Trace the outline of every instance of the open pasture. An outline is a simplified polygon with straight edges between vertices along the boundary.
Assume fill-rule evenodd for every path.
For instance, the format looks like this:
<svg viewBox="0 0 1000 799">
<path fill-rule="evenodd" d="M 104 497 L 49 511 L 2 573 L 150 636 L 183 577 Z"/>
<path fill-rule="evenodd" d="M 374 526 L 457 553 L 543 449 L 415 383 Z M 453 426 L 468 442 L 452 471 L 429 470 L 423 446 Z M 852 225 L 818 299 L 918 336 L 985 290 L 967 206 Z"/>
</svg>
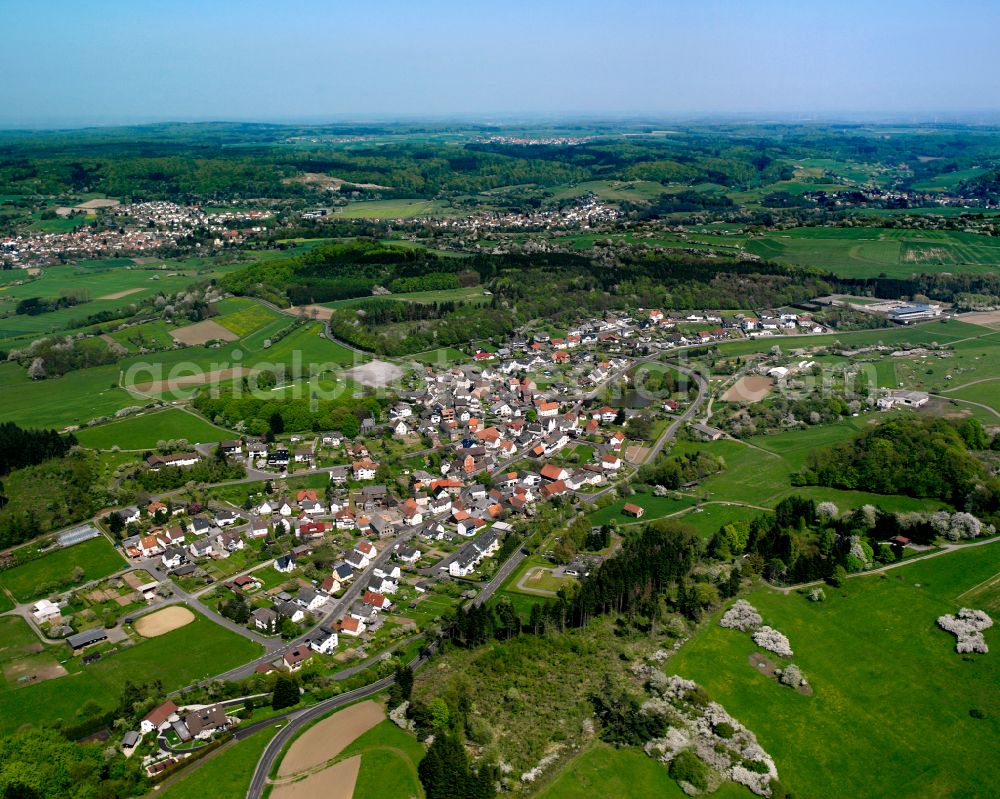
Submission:
<svg viewBox="0 0 1000 799">
<path fill-rule="evenodd" d="M 783 499 L 792 495 L 808 497 L 818 501 L 830 500 L 842 509 L 855 508 L 865 504 L 875 504 L 892 511 L 937 509 L 943 506 L 939 501 L 812 486 L 793 487 L 790 480 L 792 474 L 800 470 L 810 452 L 851 438 L 872 418 L 871 414 L 827 425 L 749 438 L 745 442 L 727 439 L 711 442 L 680 441 L 672 451 L 678 453 L 701 451 L 720 456 L 725 460 L 726 468 L 722 473 L 703 480 L 695 490 L 699 496 L 706 496 L 711 501 L 729 501 L 771 509 Z"/>
<path fill-rule="evenodd" d="M 43 380 L 32 380 L 27 377 L 26 370 L 17 363 L 8 362 L 0 364 L 0 421 L 12 421 L 27 427 L 62 427 L 82 423 L 99 416 L 111 414 L 121 408 L 136 404 L 135 399 L 117 385 L 118 367 L 111 365 L 76 371 L 62 377 Z"/>
<path fill-rule="evenodd" d="M 0 572 L 0 584 L 22 602 L 27 602 L 44 597 L 48 594 L 52 586 L 70 580 L 76 567 L 83 569 L 83 582 L 102 578 L 124 568 L 126 564 L 123 558 L 105 537 L 99 536 L 70 547 L 57 549 L 39 558 Z"/>
<path fill-rule="evenodd" d="M 768 259 L 821 268 L 845 277 L 873 277 L 884 273 L 891 277 L 906 277 L 915 273 L 939 271 L 960 272 L 976 272 L 991 271 L 1000 263 L 1000 242 L 991 237 L 957 231 L 920 231 L 874 228 L 799 228 L 748 240 L 746 246 L 747 251 Z"/>
<path fill-rule="evenodd" d="M 78 658 L 67 658 L 69 652 L 64 644 L 51 649 L 71 674 L 61 679 L 38 682 L 13 690 L 0 690 L 0 734 L 6 734 L 25 724 L 41 725 L 62 719 L 71 722 L 82 720 L 80 710 L 89 704 L 99 712 L 114 708 L 120 699 L 122 686 L 126 680 L 162 681 L 165 691 L 169 692 L 254 659 L 263 650 L 259 645 L 210 621 L 196 613 L 194 621 L 182 628 L 106 653 L 100 660 L 84 666 Z M 17 623 L 28 626 L 19 618 Z"/>
<path fill-rule="evenodd" d="M 618 499 L 605 507 L 590 513 L 590 521 L 592 525 L 603 525 L 615 520 L 619 525 L 637 522 L 646 522 L 676 513 L 693 506 L 697 500 L 685 496 L 678 499 L 670 497 L 658 497 L 648 493 L 637 492 L 635 495 Z M 633 504 L 643 508 L 646 513 L 639 519 L 625 515 L 622 511 L 624 504 Z"/>
<path fill-rule="evenodd" d="M 144 450 L 154 448 L 159 441 L 183 438 L 192 443 L 216 442 L 234 437 L 234 433 L 211 423 L 199 416 L 177 408 L 169 408 L 164 410 L 143 413 L 103 425 L 82 429 L 76 433 L 80 445 L 96 449 L 110 449 L 116 446 L 124 450 Z"/>
<path fill-rule="evenodd" d="M 717 626 L 717 614 L 668 662 L 668 671 L 697 681 L 737 719 L 754 731 L 763 747 L 773 755 L 783 784 L 797 796 L 908 797 L 981 797 L 983 786 L 1000 783 L 1000 764 L 993 755 L 1000 744 L 1000 726 L 997 721 L 1000 662 L 992 654 L 964 657 L 954 652 L 954 637 L 936 627 L 935 618 L 969 604 L 963 593 L 994 577 L 1000 567 L 998 544 L 990 544 L 920 561 L 877 575 L 849 579 L 841 591 L 827 586 L 825 602 L 809 602 L 803 594 L 759 588 L 747 597 L 768 623 L 788 635 L 798 664 L 814 689 L 811 697 L 788 689 L 749 664 L 748 657 L 758 650 L 748 635 Z M 1000 642 L 997 626 L 985 632 L 992 651 Z M 985 720 L 969 715 L 975 707 L 986 713 Z"/>
<path fill-rule="evenodd" d="M 137 352 L 141 349 L 163 349 L 173 347 L 175 342 L 171 334 L 172 327 L 162 320 L 156 320 L 131 326 L 106 334 L 106 337 L 118 343 L 131 353 Z"/>
<path fill-rule="evenodd" d="M 152 297 L 159 292 L 175 292 L 200 279 L 206 279 L 234 267 L 208 266 L 201 268 L 185 268 L 179 264 L 176 271 L 140 267 L 125 259 L 116 259 L 115 263 L 101 262 L 83 262 L 77 265 L 45 267 L 39 277 L 25 280 L 19 285 L 7 284 L 0 292 L 0 312 L 13 314 L 0 319 L 0 341 L 22 335 L 40 335 L 60 332 L 76 321 L 100 312 L 123 309 L 132 304 Z M 17 301 L 33 297 L 55 299 L 65 292 L 85 291 L 91 300 L 75 306 L 33 316 L 13 315 Z"/>
<path fill-rule="evenodd" d="M 654 796 L 663 799 L 681 799 L 687 795 L 669 775 L 666 766 L 656 761 L 637 748 L 617 748 L 601 743 L 593 746 L 563 766 L 551 781 L 534 795 L 535 799 L 577 799 L 581 797 L 614 797 L 618 799 L 647 799 Z M 753 796 L 748 790 L 733 783 L 725 783 L 711 795 L 715 799 L 748 799 Z"/>
<path fill-rule="evenodd" d="M 452 216 L 461 215 L 458 210 L 445 203 L 434 200 L 420 199 L 394 199 L 392 200 L 371 200 L 354 202 L 334 210 L 334 216 L 343 218 L 362 219 L 408 219 L 423 216 Z"/>
</svg>

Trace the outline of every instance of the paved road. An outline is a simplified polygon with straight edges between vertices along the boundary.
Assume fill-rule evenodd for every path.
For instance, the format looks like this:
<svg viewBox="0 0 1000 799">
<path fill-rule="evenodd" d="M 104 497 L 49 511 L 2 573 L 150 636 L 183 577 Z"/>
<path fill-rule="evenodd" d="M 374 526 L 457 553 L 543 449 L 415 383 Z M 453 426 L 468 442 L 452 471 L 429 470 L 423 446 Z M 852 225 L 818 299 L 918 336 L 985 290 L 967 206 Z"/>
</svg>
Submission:
<svg viewBox="0 0 1000 799">
<path fill-rule="evenodd" d="M 472 601 L 472 606 L 477 606 L 481 605 L 490 598 L 507 578 L 523 561 L 528 556 L 520 546 L 499 568 L 491 580 L 486 584 Z"/>
<path fill-rule="evenodd" d="M 250 787 L 247 793 L 247 799 L 260 799 L 267 784 L 267 779 L 276 759 L 286 744 L 303 727 L 334 709 L 385 690 L 393 684 L 395 678 L 387 677 L 354 690 L 323 701 L 314 706 L 289 716 L 289 722 L 271 741 L 266 748 L 256 766 Z M 506 578 L 526 557 L 520 547 L 498 570 L 494 577 L 482 590 L 472 602 L 478 606 L 488 600 Z M 427 660 L 429 656 L 421 655 L 409 664 L 414 671 L 420 668 Z M 243 737 L 256 730 L 248 728 Z M 437 646 L 432 643 L 428 649 L 434 650 Z"/>
<path fill-rule="evenodd" d="M 643 463 L 650 463 L 658 456 L 668 442 L 673 439 L 680 427 L 695 417 L 708 394 L 709 386 L 707 380 L 695 371 L 676 364 L 667 364 L 672 368 L 687 375 L 693 379 L 698 387 L 698 395 L 688 408 L 667 427 L 650 449 Z M 617 482 L 596 493 L 575 492 L 577 497 L 585 502 L 591 503 L 617 489 Z"/>
<path fill-rule="evenodd" d="M 389 542 L 364 571 L 357 575 L 342 597 L 338 599 L 322 620 L 300 636 L 287 642 L 272 638 L 265 639 L 268 650 L 265 654 L 251 662 L 217 675 L 212 679 L 221 680 L 239 680 L 252 675 L 260 664 L 272 662 L 282 653 L 308 640 L 321 625 L 331 624 L 346 613 L 352 603 L 366 590 L 375 568 L 385 565 L 391 557 L 397 545 L 404 543 L 413 535 L 413 531 L 406 531 Z"/>
</svg>

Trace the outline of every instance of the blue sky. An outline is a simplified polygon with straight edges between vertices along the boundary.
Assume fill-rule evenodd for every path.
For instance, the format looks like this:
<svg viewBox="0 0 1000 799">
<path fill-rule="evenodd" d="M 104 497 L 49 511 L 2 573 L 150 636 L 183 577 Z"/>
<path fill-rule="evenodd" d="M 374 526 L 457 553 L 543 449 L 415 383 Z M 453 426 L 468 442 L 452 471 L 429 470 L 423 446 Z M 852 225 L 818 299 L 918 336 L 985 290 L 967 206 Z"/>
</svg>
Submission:
<svg viewBox="0 0 1000 799">
<path fill-rule="evenodd" d="M 966 113 L 993 115 L 1000 111 L 1000 1 L 852 0 L 633 0 L 628 3 L 550 0 L 491 2 L 445 2 L 253 0 L 105 0 L 93 3 L 58 0 L 0 0 L 0 126 L 95 124 L 134 121 L 216 119 L 276 121 L 382 117 L 463 116 L 484 119 L 512 115 L 635 115 L 669 117 L 723 114 L 918 117 Z"/>
</svg>

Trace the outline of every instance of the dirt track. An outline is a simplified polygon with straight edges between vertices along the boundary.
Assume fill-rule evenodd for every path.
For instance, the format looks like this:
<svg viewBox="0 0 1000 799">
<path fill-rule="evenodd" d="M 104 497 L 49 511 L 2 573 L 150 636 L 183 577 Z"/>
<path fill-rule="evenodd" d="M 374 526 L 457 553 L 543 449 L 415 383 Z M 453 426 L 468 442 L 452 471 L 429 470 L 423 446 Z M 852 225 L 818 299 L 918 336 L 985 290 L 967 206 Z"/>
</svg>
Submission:
<svg viewBox="0 0 1000 799">
<path fill-rule="evenodd" d="M 147 638 L 155 637 L 187 625 L 195 619 L 194 614 L 186 608 L 177 606 L 171 606 L 136 620 L 134 627 L 139 634 Z"/>
<path fill-rule="evenodd" d="M 137 293 L 141 292 L 146 289 L 139 287 L 108 294 L 97 298 L 99 300 L 113 300 L 122 298 Z"/>
<path fill-rule="evenodd" d="M 282 760 L 278 773 L 279 780 L 320 766 L 335 757 L 350 743 L 386 718 L 385 710 L 381 704 L 369 700 L 349 707 L 317 723 L 296 740 Z M 299 799 L 303 799 L 307 794 L 289 794 Z M 320 774 L 327 774 L 333 769 L 326 769 Z"/>
</svg>

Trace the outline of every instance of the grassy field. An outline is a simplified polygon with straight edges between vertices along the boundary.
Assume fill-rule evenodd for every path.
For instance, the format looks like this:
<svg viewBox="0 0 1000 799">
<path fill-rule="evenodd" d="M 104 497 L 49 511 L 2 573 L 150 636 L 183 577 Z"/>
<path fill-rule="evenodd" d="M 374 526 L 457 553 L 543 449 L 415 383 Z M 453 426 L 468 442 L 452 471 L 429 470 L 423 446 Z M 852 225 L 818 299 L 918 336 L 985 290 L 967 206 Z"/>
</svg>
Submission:
<svg viewBox="0 0 1000 799">
<path fill-rule="evenodd" d="M 760 510 L 736 505 L 714 505 L 708 504 L 692 509 L 688 512 L 678 517 L 677 520 L 693 527 L 702 538 L 709 539 L 723 526 L 736 521 L 749 520 L 762 514 Z"/>
<path fill-rule="evenodd" d="M 431 365 L 445 365 L 465 363 L 470 361 L 470 357 L 461 351 L 454 348 L 449 347 L 424 352 L 409 356 L 413 360 L 419 363 Z"/>
<path fill-rule="evenodd" d="M 177 408 L 169 408 L 164 410 L 145 413 L 107 424 L 80 430 L 76 435 L 82 446 L 98 449 L 110 449 L 116 445 L 122 449 L 141 450 L 153 448 L 161 440 L 183 438 L 192 443 L 214 442 L 232 438 L 238 434 L 217 426 L 198 416 Z"/>
<path fill-rule="evenodd" d="M 596 744 L 565 765 L 549 784 L 533 795 L 537 799 L 576 799 L 584 797 L 613 797 L 617 799 L 648 799 L 653 796 L 668 799 L 680 799 L 686 795 L 667 773 L 667 768 L 638 749 L 632 748 L 617 749 L 605 744 Z M 712 796 L 718 799 L 748 799 L 753 796 L 747 789 L 732 783 L 725 783 Z"/>
<path fill-rule="evenodd" d="M 893 345 L 910 344 L 916 346 L 924 346 L 935 342 L 942 345 L 958 342 L 964 345 L 967 339 L 977 339 L 997 333 L 981 326 L 950 319 L 920 325 L 845 332 L 834 335 L 795 335 L 749 340 L 745 339 L 721 343 L 718 349 L 726 355 L 742 355 L 757 352 L 768 352 L 775 344 L 787 353 L 794 349 L 828 346 L 838 342 L 846 347 L 861 347 L 879 344 Z"/>
<path fill-rule="evenodd" d="M 1000 547 L 992 544 L 922 561 L 886 573 L 849 580 L 843 590 L 826 589 L 826 602 L 810 602 L 803 596 L 759 588 L 748 597 L 767 622 L 789 636 L 795 658 L 815 692 L 809 697 L 779 685 L 747 663 L 756 648 L 747 635 L 719 628 L 713 619 L 669 662 L 669 671 L 698 681 L 739 720 L 754 730 L 763 747 L 774 756 L 783 783 L 799 797 L 979 797 L 985 786 L 1000 784 L 1000 763 L 994 755 L 1000 745 L 1000 661 L 991 655 L 963 657 L 954 652 L 955 639 L 935 626 L 936 616 L 954 611 L 968 600 L 963 594 L 1000 573 Z M 992 650 L 1000 644 L 1000 627 L 985 632 Z M 986 720 L 969 717 L 972 707 L 986 712 Z"/>
<path fill-rule="evenodd" d="M 29 562 L 0 572 L 0 583 L 23 603 L 44 596 L 47 592 L 38 588 L 69 579 L 78 565 L 85 571 L 84 581 L 99 579 L 124 568 L 126 564 L 122 557 L 106 538 L 101 536 L 64 549 L 60 549 Z"/>
<path fill-rule="evenodd" d="M 609 505 L 590 514 L 591 525 L 602 525 L 614 520 L 621 524 L 625 524 L 638 521 L 645 522 L 663 517 L 690 507 L 695 504 L 695 500 L 691 498 L 674 499 L 670 497 L 657 497 L 651 494 L 637 493 L 635 495 L 618 499 Z M 634 504 L 645 509 L 645 513 L 640 520 L 622 514 L 622 507 L 627 503 Z"/>
<path fill-rule="evenodd" d="M 699 496 L 707 495 L 708 500 L 730 501 L 770 508 L 792 494 L 813 498 L 817 501 L 832 500 L 842 509 L 853 508 L 870 503 L 892 511 L 927 510 L 942 507 L 940 502 L 900 496 L 887 496 L 858 491 L 845 491 L 823 487 L 792 487 L 790 476 L 801 469 L 807 456 L 812 450 L 848 440 L 866 425 L 868 416 L 842 420 L 836 423 L 770 435 L 753 437 L 744 442 L 732 440 L 721 440 L 713 442 L 679 442 L 673 451 L 678 453 L 702 451 L 723 457 L 727 468 L 718 475 L 705 479 L 696 490 Z"/>
<path fill-rule="evenodd" d="M 304 325 L 269 348 L 261 353 L 261 357 L 271 362 L 291 365 L 297 356 L 306 370 L 312 365 L 332 364 L 344 366 L 353 365 L 367 359 L 341 345 L 337 344 L 322 336 L 323 324 L 316 322 L 311 322 Z"/>
<path fill-rule="evenodd" d="M 127 258 L 73 265 L 46 267 L 39 278 L 25 280 L 19 285 L 9 284 L 0 288 L 0 312 L 13 313 L 16 302 L 29 297 L 57 298 L 64 291 L 85 290 L 91 300 L 80 305 L 34 316 L 16 315 L 0 319 L 0 340 L 26 334 L 38 335 L 64 330 L 70 323 L 104 311 L 116 311 L 161 292 L 175 292 L 197 280 L 206 279 L 236 268 L 237 265 L 216 266 L 210 262 L 195 265 L 182 261 L 164 261 L 171 268 L 167 270 L 143 268 L 133 265 Z"/>
<path fill-rule="evenodd" d="M 208 795 L 223 799 L 240 799 L 246 795 L 256 764 L 270 740 L 278 731 L 273 725 L 255 733 L 242 741 L 225 746 L 218 754 L 208 756 L 204 762 L 195 766 L 191 772 L 180 777 L 178 781 L 161 790 L 157 795 L 168 799 L 203 799 Z"/>
<path fill-rule="evenodd" d="M 242 298 L 231 298 L 220 301 L 217 306 L 220 316 L 212 317 L 214 321 L 242 338 L 281 319 L 283 315 L 255 301 Z"/>
<path fill-rule="evenodd" d="M 171 691 L 251 660 L 261 654 L 260 646 L 219 626 L 196 613 L 195 620 L 182 628 L 106 655 L 96 662 L 83 667 L 79 658 L 68 658 L 69 652 L 63 644 L 46 651 L 64 662 L 69 675 L 21 687 L 5 684 L 0 692 L 0 734 L 6 734 L 24 725 L 78 719 L 81 708 L 87 703 L 97 710 L 111 709 L 119 701 L 121 689 L 126 679 L 145 682 L 161 680 L 165 691 Z M 19 637 L 26 639 L 27 624 L 21 619 L 0 620 L 13 627 Z M 6 646 L 9 630 L 0 637 Z"/>
<path fill-rule="evenodd" d="M 58 428 L 87 421 L 102 415 L 108 415 L 121 408 L 136 404 L 134 398 L 125 391 L 117 387 L 118 368 L 113 365 L 75 371 L 63 377 L 34 381 L 29 379 L 25 369 L 15 362 L 0 363 L 0 421 L 12 421 L 27 427 L 51 426 Z"/>
<path fill-rule="evenodd" d="M 341 752 L 342 758 L 361 754 L 361 764 L 353 795 L 357 799 L 367 799 L 378 796 L 387 799 L 407 799 L 424 796 L 417 774 L 417 766 L 424 755 L 424 748 L 416 738 L 400 729 L 387 719 L 356 739 Z"/>
<path fill-rule="evenodd" d="M 480 285 L 462 288 L 395 293 L 384 297 L 388 299 L 428 304 L 444 302 L 463 302 L 471 304 L 485 304 L 490 298 L 483 294 L 483 289 Z M 369 296 L 319 303 L 323 306 L 334 309 L 350 307 L 372 298 Z"/>
<path fill-rule="evenodd" d="M 130 352 L 137 352 L 140 348 L 155 349 L 169 348 L 174 346 L 174 341 L 170 334 L 172 327 L 161 319 L 132 326 L 108 334 L 109 337 L 124 347 Z"/>
<path fill-rule="evenodd" d="M 336 209 L 333 216 L 360 219 L 406 219 L 421 216 L 451 216 L 458 215 L 457 211 L 446 204 L 434 200 L 416 199 L 396 199 L 392 200 L 376 200 L 355 202 Z"/>
<path fill-rule="evenodd" d="M 748 240 L 746 250 L 767 259 L 826 269 L 845 277 L 861 277 L 885 274 L 890 277 L 906 277 L 914 273 L 940 271 L 982 272 L 994 270 L 1000 261 L 1000 242 L 991 237 L 958 231 L 919 231 L 877 228 L 800 228 Z"/>
</svg>

